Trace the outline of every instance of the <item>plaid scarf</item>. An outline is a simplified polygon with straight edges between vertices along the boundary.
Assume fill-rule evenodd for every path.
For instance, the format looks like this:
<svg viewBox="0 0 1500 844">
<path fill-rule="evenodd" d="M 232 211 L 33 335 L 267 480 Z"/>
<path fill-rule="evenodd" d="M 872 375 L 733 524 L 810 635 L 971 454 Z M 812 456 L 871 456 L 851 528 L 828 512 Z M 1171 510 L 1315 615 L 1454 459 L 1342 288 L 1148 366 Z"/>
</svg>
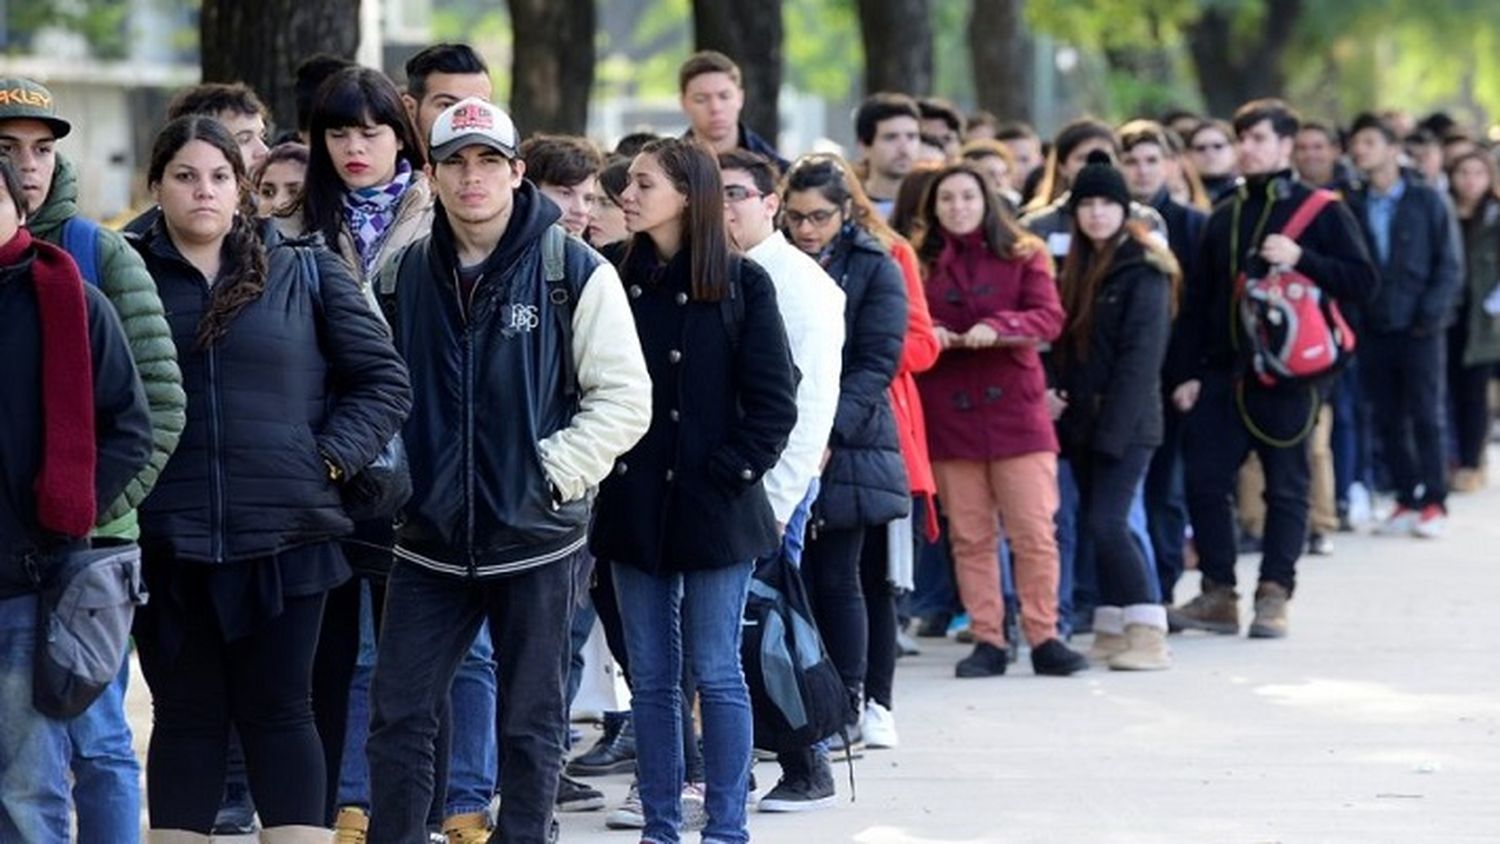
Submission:
<svg viewBox="0 0 1500 844">
<path fill-rule="evenodd" d="M 398 205 L 410 184 L 412 173 L 411 165 L 404 159 L 399 159 L 396 174 L 392 181 L 384 185 L 368 187 L 345 192 L 343 197 L 345 221 L 353 236 L 355 247 L 367 276 L 375 270 L 374 263 L 386 236 L 395 219 Z"/>
</svg>

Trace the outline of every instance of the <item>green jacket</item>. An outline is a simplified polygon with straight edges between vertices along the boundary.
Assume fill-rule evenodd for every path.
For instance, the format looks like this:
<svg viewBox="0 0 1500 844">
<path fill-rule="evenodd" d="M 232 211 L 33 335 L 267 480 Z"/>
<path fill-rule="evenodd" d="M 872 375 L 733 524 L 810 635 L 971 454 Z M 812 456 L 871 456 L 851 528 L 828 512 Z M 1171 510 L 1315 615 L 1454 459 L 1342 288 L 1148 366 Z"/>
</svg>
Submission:
<svg viewBox="0 0 1500 844">
<path fill-rule="evenodd" d="M 186 421 L 186 398 L 182 386 L 175 345 L 154 281 L 137 252 L 116 231 L 100 227 L 97 249 L 100 288 L 117 310 L 148 399 L 153 435 L 153 451 L 147 466 L 127 486 L 124 493 L 100 517 L 95 535 L 136 540 L 139 534 L 135 511 L 150 491 L 177 444 Z M 77 182 L 73 165 L 59 154 L 47 202 L 27 218 L 27 226 L 33 235 L 60 247 L 64 222 L 78 214 Z"/>
<path fill-rule="evenodd" d="M 1500 362 L 1500 320 L 1484 312 L 1483 303 L 1500 282 L 1500 200 L 1491 199 L 1485 202 L 1474 219 L 1461 222 L 1466 252 L 1464 299 L 1467 303 L 1467 339 L 1463 353 L 1463 366 L 1469 367 Z"/>
</svg>

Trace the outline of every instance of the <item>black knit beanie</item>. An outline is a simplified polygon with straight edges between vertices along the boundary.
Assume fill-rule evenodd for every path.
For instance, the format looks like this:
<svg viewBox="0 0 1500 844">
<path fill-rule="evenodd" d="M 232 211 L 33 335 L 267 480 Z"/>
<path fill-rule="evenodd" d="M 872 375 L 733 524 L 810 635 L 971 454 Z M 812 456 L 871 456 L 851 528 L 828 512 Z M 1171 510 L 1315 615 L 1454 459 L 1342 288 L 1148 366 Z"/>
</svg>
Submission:
<svg viewBox="0 0 1500 844">
<path fill-rule="evenodd" d="M 1128 209 L 1131 201 L 1129 190 L 1121 173 L 1112 164 L 1109 155 L 1102 150 L 1095 150 L 1089 154 L 1086 166 L 1078 173 L 1073 182 L 1068 203 L 1069 213 L 1075 213 L 1078 205 L 1085 199 L 1093 197 L 1102 197 L 1113 201 Z"/>
</svg>

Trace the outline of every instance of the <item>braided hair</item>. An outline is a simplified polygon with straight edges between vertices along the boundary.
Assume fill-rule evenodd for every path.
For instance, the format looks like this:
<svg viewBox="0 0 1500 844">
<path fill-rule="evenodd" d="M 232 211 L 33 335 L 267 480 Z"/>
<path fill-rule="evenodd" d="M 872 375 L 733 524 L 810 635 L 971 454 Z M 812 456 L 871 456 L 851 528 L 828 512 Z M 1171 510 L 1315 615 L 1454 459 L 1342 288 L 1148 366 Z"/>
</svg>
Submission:
<svg viewBox="0 0 1500 844">
<path fill-rule="evenodd" d="M 197 341 L 199 348 L 206 349 L 226 334 L 230 323 L 241 309 L 260 297 L 265 290 L 267 274 L 267 253 L 260 236 L 245 166 L 236 143 L 225 127 L 216 118 L 195 114 L 177 118 L 166 125 L 159 134 L 153 147 L 148 174 L 148 184 L 153 187 L 160 184 L 167 166 L 182 148 L 192 141 L 202 141 L 219 150 L 231 166 L 236 180 L 240 207 L 223 239 L 227 261 L 219 281 L 213 284 L 210 303 L 198 326 Z"/>
</svg>

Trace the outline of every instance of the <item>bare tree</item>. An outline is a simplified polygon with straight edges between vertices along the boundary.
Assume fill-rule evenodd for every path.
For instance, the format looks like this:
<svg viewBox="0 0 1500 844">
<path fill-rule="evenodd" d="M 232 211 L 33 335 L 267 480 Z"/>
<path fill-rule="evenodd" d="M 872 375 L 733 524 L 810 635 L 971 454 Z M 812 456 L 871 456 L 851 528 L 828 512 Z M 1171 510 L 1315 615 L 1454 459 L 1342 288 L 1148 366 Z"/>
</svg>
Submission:
<svg viewBox="0 0 1500 844">
<path fill-rule="evenodd" d="M 596 8 L 593 0 L 508 0 L 514 43 L 510 110 L 519 130 L 525 135 L 541 132 L 583 134 L 587 128 L 588 106 L 595 73 Z"/>
<path fill-rule="evenodd" d="M 973 0 L 969 29 L 969 40 L 976 97 L 979 107 L 1007 120 L 1031 120 L 1031 64 L 1034 48 L 1023 23 L 1024 0 Z"/>
<path fill-rule="evenodd" d="M 923 96 L 931 93 L 934 72 L 933 43 L 929 0 L 856 0 L 865 56 L 865 92 L 891 91 Z"/>
<path fill-rule="evenodd" d="M 314 53 L 328 53 L 352 59 L 359 41 L 359 0 L 262 0 L 253 4 L 236 0 L 201 0 L 200 25 L 202 78 L 207 82 L 243 82 L 253 88 L 271 110 L 273 120 L 280 127 L 295 128 L 295 109 L 292 90 L 296 66 Z"/>
<path fill-rule="evenodd" d="M 697 48 L 718 50 L 733 59 L 741 67 L 746 96 L 742 118 L 745 123 L 774 144 L 779 130 L 778 100 L 782 77 L 782 49 L 783 35 L 782 0 L 766 0 L 750 3 L 733 0 L 693 0 L 694 38 Z"/>
</svg>

